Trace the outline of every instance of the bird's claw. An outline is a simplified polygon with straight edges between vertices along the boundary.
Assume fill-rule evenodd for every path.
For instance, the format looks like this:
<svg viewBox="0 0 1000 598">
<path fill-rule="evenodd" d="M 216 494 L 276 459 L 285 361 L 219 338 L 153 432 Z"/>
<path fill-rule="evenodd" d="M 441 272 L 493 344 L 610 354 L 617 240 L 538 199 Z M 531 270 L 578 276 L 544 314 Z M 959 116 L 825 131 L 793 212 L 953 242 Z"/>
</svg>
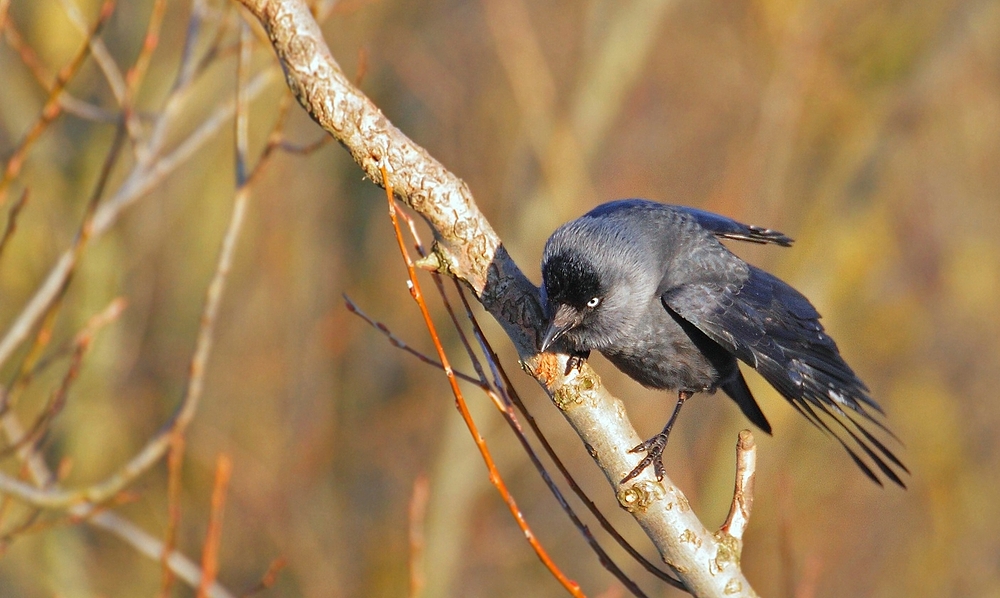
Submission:
<svg viewBox="0 0 1000 598">
<path fill-rule="evenodd" d="M 667 442 L 668 434 L 660 433 L 632 448 L 628 452 L 633 453 L 646 452 L 647 454 L 634 469 L 633 469 L 621 480 L 620 484 L 624 484 L 638 476 L 643 471 L 652 464 L 654 468 L 654 473 L 658 481 L 662 480 L 664 476 L 664 468 L 662 460 L 662 456 Z"/>
<path fill-rule="evenodd" d="M 571 355 L 567 361 L 567 366 L 564 375 L 568 376 L 573 370 L 580 370 L 588 358 L 590 353 L 589 351 L 581 353 L 575 353 Z"/>
</svg>

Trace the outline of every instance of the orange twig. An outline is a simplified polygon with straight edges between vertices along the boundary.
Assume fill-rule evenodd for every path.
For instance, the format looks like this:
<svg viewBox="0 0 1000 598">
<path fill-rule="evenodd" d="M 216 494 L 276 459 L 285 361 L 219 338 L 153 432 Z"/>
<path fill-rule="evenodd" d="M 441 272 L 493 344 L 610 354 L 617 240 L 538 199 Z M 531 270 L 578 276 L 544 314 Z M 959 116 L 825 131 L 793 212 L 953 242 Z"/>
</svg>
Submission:
<svg viewBox="0 0 1000 598">
<path fill-rule="evenodd" d="M 540 543 L 528 524 L 496 467 L 493 458 L 470 413 L 435 327 L 417 280 L 415 267 L 406 248 L 397 216 L 393 190 L 383 163 L 380 168 L 387 197 L 390 217 L 395 231 L 396 239 L 408 272 L 408 286 L 412 297 L 418 305 L 447 377 L 456 401 L 456 406 L 467 426 L 483 458 L 489 473 L 489 477 L 537 556 L 564 588 L 573 596 L 584 597 L 583 592 L 577 583 L 566 576 L 557 566 Z"/>
<path fill-rule="evenodd" d="M 180 494 L 182 482 L 181 475 L 185 442 L 184 434 L 178 430 L 171 435 L 167 461 L 168 467 L 168 493 L 167 498 L 168 522 L 165 534 L 161 559 L 161 598 L 170 598 L 175 576 L 169 562 L 169 558 L 176 544 L 177 530 L 179 526 L 181 513 L 180 508 Z"/>
<path fill-rule="evenodd" d="M 125 79 L 127 87 L 128 105 L 134 97 L 147 71 L 153 53 L 159 43 L 159 34 L 162 24 L 166 6 L 166 0 L 155 0 L 152 9 L 142 47 L 136 61 L 126 74 Z"/>
<path fill-rule="evenodd" d="M 242 598 L 246 598 L 269 588 L 273 586 L 277 581 L 278 574 L 287 566 L 287 558 L 280 556 L 273 560 L 259 583 L 249 590 L 242 594 Z"/>
<path fill-rule="evenodd" d="M 31 46 L 26 43 L 12 20 L 6 19 L 3 25 L 3 33 L 5 33 L 8 43 L 18 54 L 22 62 L 29 70 L 42 89 L 48 92 L 50 87 L 49 83 L 50 75 L 46 70 Z"/>
<path fill-rule="evenodd" d="M 216 466 L 215 480 L 211 500 L 211 510 L 208 529 L 202 551 L 202 575 L 197 594 L 197 598 L 208 598 L 208 590 L 214 582 L 218 571 L 218 551 L 221 539 L 223 514 L 228 484 L 231 476 L 232 464 L 229 456 L 224 453 L 219 455 Z"/>
</svg>

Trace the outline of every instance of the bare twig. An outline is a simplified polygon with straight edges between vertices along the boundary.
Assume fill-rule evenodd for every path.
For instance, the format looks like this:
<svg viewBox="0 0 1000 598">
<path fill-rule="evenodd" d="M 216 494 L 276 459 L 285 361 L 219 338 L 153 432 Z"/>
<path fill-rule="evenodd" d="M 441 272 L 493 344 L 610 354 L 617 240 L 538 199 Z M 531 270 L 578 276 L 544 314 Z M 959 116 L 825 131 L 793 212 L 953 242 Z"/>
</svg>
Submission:
<svg viewBox="0 0 1000 598">
<path fill-rule="evenodd" d="M 344 295 L 345 303 L 348 310 L 382 333 L 392 345 L 416 357 L 423 362 L 436 368 L 444 370 L 444 365 L 427 355 L 415 349 L 399 338 L 384 324 L 373 319 L 360 309 L 349 297 Z M 480 379 L 456 370 L 452 371 L 458 378 L 485 389 L 484 383 Z"/>
<path fill-rule="evenodd" d="M 218 552 L 221 540 L 223 514 L 225 505 L 228 485 L 231 476 L 232 464 L 227 454 L 220 454 L 217 460 L 215 479 L 211 501 L 210 519 L 202 551 L 202 575 L 197 592 L 197 598 L 207 598 L 209 589 L 214 582 L 218 569 Z"/>
<path fill-rule="evenodd" d="M 123 138 L 123 128 L 119 125 L 114 139 L 104 161 L 95 186 L 87 203 L 78 232 L 69 251 L 70 258 L 67 264 L 67 274 L 61 285 L 48 298 L 48 303 L 38 306 L 42 323 L 35 335 L 34 341 L 21 364 L 17 378 L 10 393 L 5 397 L 0 414 L 4 412 L 16 403 L 21 390 L 29 383 L 35 363 L 41 358 L 52 337 L 52 330 L 61 305 L 61 301 L 69 285 L 70 278 L 91 236 L 93 216 L 99 201 L 103 195 L 113 167 L 117 159 Z M 14 417 L 11 413 L 4 417 Z"/>
<path fill-rule="evenodd" d="M 271 587 L 277 582 L 278 575 L 286 567 L 288 563 L 286 558 L 280 556 L 271 562 L 267 570 L 259 582 L 253 587 L 241 595 L 246 598 Z"/>
<path fill-rule="evenodd" d="M 130 105 L 147 71 L 153 54 L 159 42 L 159 36 L 166 7 L 166 0 L 154 0 L 141 51 L 133 65 L 125 75 L 126 95 L 128 99 L 125 103 Z"/>
<path fill-rule="evenodd" d="M 206 300 L 193 356 L 190 363 L 188 384 L 182 401 L 167 424 L 128 462 L 104 480 L 84 488 L 70 490 L 60 489 L 42 489 L 7 478 L 0 477 L 0 492 L 11 493 L 36 506 L 47 508 L 62 508 L 78 502 L 99 503 L 114 495 L 157 462 L 169 448 L 171 435 L 176 432 L 183 433 L 194 416 L 203 390 L 205 369 L 213 343 L 216 318 L 244 218 L 251 188 L 244 185 L 237 190 L 232 213 L 223 241 L 215 272 L 206 292 Z M 96 230 L 96 224 L 90 230 Z"/>
<path fill-rule="evenodd" d="M 220 105 L 189 135 L 173 150 L 145 166 L 137 165 L 114 194 L 98 208 L 94 216 L 91 234 L 94 239 L 107 231 L 117 220 L 123 211 L 132 205 L 187 160 L 200 148 L 217 134 L 222 126 L 227 123 L 235 111 L 235 100 L 230 100 Z M 47 306 L 62 287 L 73 268 L 74 256 L 71 248 L 62 254 L 34 295 L 20 312 L 0 341 L 0 366 L 4 363 L 25 338 L 45 312 Z M 162 115 L 153 129 L 164 133 L 151 135 L 150 152 L 155 154 L 163 148 L 153 144 L 154 140 L 162 144 L 165 132 L 170 130 L 181 116 L 175 108 L 171 113 Z M 270 69 L 255 76 L 247 86 L 248 97 L 257 96 L 277 75 L 277 69 Z"/>
<path fill-rule="evenodd" d="M 23 208 L 27 202 L 29 194 L 28 189 L 24 189 L 19 198 L 10 208 L 8 212 L 7 219 L 3 233 L 0 236 L 0 257 L 2 257 L 4 249 L 16 230 L 17 228 L 17 218 Z"/>
<path fill-rule="evenodd" d="M 390 215 L 399 248 L 408 272 L 408 285 L 411 295 L 419 308 L 452 389 L 458 409 L 483 458 L 489 472 L 489 477 L 534 551 L 546 567 L 567 591 L 575 596 L 582 597 L 583 593 L 577 583 L 565 576 L 553 561 L 532 531 L 498 471 L 484 439 L 481 435 L 469 411 L 458 383 L 436 331 L 416 276 L 416 268 L 408 253 L 399 224 L 392 186 L 388 179 L 388 175 L 383 165 L 383 184 L 386 191 Z"/>
<path fill-rule="evenodd" d="M 185 439 L 182 434 L 175 432 L 170 439 L 169 449 L 167 461 L 168 469 L 168 478 L 167 499 L 168 521 L 163 544 L 164 545 L 160 560 L 161 564 L 161 585 L 160 598 L 170 598 L 175 574 L 169 563 L 169 557 L 174 549 L 181 515 L 180 508 L 181 476 L 185 444 Z"/>
<path fill-rule="evenodd" d="M 145 162 L 149 156 L 145 149 L 139 141 L 141 134 L 141 125 L 132 106 L 134 95 L 128 85 L 125 77 L 102 39 L 91 36 L 88 40 L 93 57 L 104 76 L 118 104 L 121 108 L 126 131 L 138 158 L 140 162 Z M 81 33 L 86 33 L 86 22 L 79 8 L 70 0 L 61 0 L 68 17 Z M 138 58 L 140 63 L 148 59 L 147 43 L 148 36 Z M 155 7 L 150 19 L 150 27 L 157 26 L 157 8 Z"/>
<path fill-rule="evenodd" d="M 105 0 L 97 21 L 90 27 L 83 45 L 67 65 L 60 70 L 38 118 L 23 137 L 8 159 L 0 178 L 0 207 L 5 203 L 7 189 L 11 181 L 18 176 L 29 151 L 34 143 L 61 112 L 59 98 L 66 85 L 79 70 L 90 51 L 90 42 L 97 37 L 111 15 L 114 7 L 114 0 Z"/>
<path fill-rule="evenodd" d="M 18 53 L 22 63 L 28 68 L 38 85 L 47 92 L 51 91 L 49 80 L 51 76 L 39 59 L 33 48 L 25 42 L 19 30 L 12 20 L 7 19 L 0 30 L 5 36 L 9 44 L 14 51 Z"/>
<path fill-rule="evenodd" d="M 117 297 L 111 301 L 105 309 L 91 317 L 77 334 L 62 345 L 52 350 L 35 364 L 34 368 L 30 373 L 29 377 L 34 377 L 58 360 L 72 354 L 78 345 L 93 338 L 100 329 L 116 321 L 123 312 L 128 303 L 124 297 Z"/>
<path fill-rule="evenodd" d="M 87 524 L 107 531 L 118 537 L 134 548 L 141 554 L 155 561 L 159 560 L 164 551 L 164 546 L 163 542 L 139 528 L 129 521 L 111 511 L 104 511 L 89 519 Z M 199 587 L 202 576 L 202 572 L 198 565 L 179 552 L 173 551 L 167 559 L 171 568 L 179 578 L 191 587 Z M 208 598 L 235 598 L 233 594 L 217 582 L 208 587 Z"/>
<path fill-rule="evenodd" d="M 742 430 L 739 435 L 736 450 L 736 471 L 734 495 L 729 514 L 720 531 L 731 536 L 741 543 L 743 534 L 749 522 L 749 518 L 752 510 L 756 462 L 756 443 L 750 430 Z"/>
</svg>

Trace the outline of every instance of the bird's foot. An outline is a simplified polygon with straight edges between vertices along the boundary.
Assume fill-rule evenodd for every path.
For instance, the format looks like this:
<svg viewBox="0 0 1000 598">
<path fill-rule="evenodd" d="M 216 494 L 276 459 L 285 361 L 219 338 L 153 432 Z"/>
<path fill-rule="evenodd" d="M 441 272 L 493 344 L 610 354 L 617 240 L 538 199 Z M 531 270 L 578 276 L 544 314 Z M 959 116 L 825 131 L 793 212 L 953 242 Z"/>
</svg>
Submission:
<svg viewBox="0 0 1000 598">
<path fill-rule="evenodd" d="M 630 471 L 619 483 L 624 484 L 636 477 L 649 466 L 653 465 L 655 475 L 658 481 L 662 480 L 664 476 L 664 468 L 662 460 L 662 456 L 666 446 L 668 438 L 668 433 L 662 432 L 658 434 L 629 450 L 630 453 L 635 453 L 646 452 L 647 454 L 634 469 Z"/>
<path fill-rule="evenodd" d="M 575 353 L 571 354 L 567 362 L 567 366 L 564 375 L 568 376 L 573 370 L 579 371 L 589 357 L 590 351 Z"/>
</svg>

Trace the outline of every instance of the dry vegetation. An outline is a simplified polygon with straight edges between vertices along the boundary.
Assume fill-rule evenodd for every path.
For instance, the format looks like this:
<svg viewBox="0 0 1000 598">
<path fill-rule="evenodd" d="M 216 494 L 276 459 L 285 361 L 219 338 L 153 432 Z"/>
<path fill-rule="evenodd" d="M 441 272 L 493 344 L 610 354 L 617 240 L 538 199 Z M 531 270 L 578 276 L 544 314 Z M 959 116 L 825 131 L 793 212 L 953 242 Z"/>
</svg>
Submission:
<svg viewBox="0 0 1000 598">
<path fill-rule="evenodd" d="M 422 352 L 434 353 L 409 295 L 382 195 L 337 144 L 317 144 L 324 136 L 291 99 L 270 47 L 234 2 L 0 0 L 0 165 L 0 424 L 0 596 L 181 596 L 195 593 L 197 570 L 217 570 L 219 583 L 205 592 L 237 596 L 264 584 L 266 596 L 384 596 L 410 592 L 413 561 L 427 596 L 564 595 L 526 543 L 493 489 L 440 373 L 397 349 L 345 308 L 343 294 Z M 840 451 L 755 378 L 750 380 L 775 428 L 775 438 L 760 436 L 755 511 L 744 540 L 743 571 L 763 596 L 991 595 L 1000 592 L 1000 477 L 1000 400 L 1000 6 L 995 2 L 535 2 L 484 0 L 477 2 L 317 2 L 332 53 L 394 123 L 465 180 L 514 259 L 536 280 L 541 244 L 556 225 L 611 197 L 638 196 L 693 205 L 782 230 L 798 240 L 792 250 L 740 248 L 740 253 L 798 286 L 815 301 L 846 356 L 885 406 L 913 475 L 906 492 L 872 486 Z M 473 413 L 527 519 L 559 566 L 591 595 L 622 591 L 565 517 L 489 402 L 471 393 Z M 667 469 L 710 528 L 724 520 L 731 496 L 734 438 L 745 423 L 729 400 L 699 395 L 689 406 L 667 449 Z M 488 315 L 482 321 L 529 406 L 589 493 L 648 557 L 656 553 L 616 502 L 577 438 L 530 379 L 517 374 L 516 355 Z M 645 434 L 659 429 L 672 404 L 593 361 Z M 651 595 L 679 595 L 621 557 L 617 560 Z M 173 544 L 188 560 L 163 568 L 156 554 Z M 450 352 L 461 355 L 456 337 L 445 335 Z"/>
</svg>

